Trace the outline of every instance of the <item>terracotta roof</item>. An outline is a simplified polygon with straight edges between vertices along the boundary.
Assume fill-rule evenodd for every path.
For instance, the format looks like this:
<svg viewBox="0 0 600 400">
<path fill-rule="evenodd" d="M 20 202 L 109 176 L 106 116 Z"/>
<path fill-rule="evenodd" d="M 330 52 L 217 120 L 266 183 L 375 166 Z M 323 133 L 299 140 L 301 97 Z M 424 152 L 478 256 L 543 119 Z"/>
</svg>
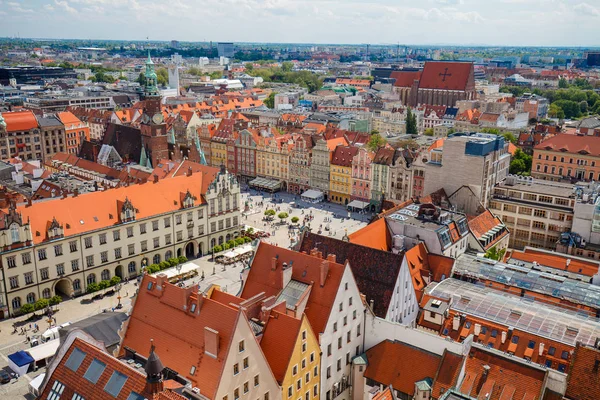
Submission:
<svg viewBox="0 0 600 400">
<path fill-rule="evenodd" d="M 331 161 L 331 165 L 334 165 L 346 167 L 350 167 L 352 164 L 352 160 L 358 152 L 358 147 L 350 146 L 337 146 L 334 151 L 332 155 Z"/>
<path fill-rule="evenodd" d="M 292 279 L 296 281 L 310 285 L 310 291 L 306 306 L 305 313 L 316 336 L 324 331 L 339 288 L 345 266 L 335 262 L 324 260 L 320 258 L 271 245 L 265 242 L 260 242 L 244 285 L 241 297 L 247 299 L 263 292 L 268 296 L 277 296 L 283 288 L 283 262 L 292 265 Z M 321 265 L 327 265 L 328 269 L 324 285 L 321 285 Z"/>
<path fill-rule="evenodd" d="M 479 121 L 482 122 L 491 122 L 496 123 L 498 119 L 500 116 L 500 114 L 496 113 L 491 113 L 485 112 L 479 117 Z"/>
<path fill-rule="evenodd" d="M 544 266 L 554 268 L 558 270 L 582 274 L 588 276 L 592 276 L 598 273 L 599 267 L 598 263 L 576 259 L 564 254 L 545 252 L 530 248 L 527 248 L 523 251 L 513 250 L 510 255 L 510 259 L 518 260 L 533 263 L 534 261 Z M 567 260 L 570 260 L 568 267 L 567 266 Z"/>
<path fill-rule="evenodd" d="M 395 79 L 394 87 L 412 87 L 414 80 L 420 80 L 422 72 L 422 70 L 412 71 L 414 70 L 402 70 L 398 71 L 392 71 L 389 78 Z"/>
<path fill-rule="evenodd" d="M 441 138 L 436 140 L 428 147 L 428 151 L 434 150 L 435 149 L 442 148 L 446 138 Z"/>
<path fill-rule="evenodd" d="M 72 125 L 78 125 L 82 124 L 81 120 L 75 116 L 72 112 L 66 111 L 65 112 L 61 112 L 57 113 L 57 116 L 64 125 L 67 130 L 70 129 Z"/>
<path fill-rule="evenodd" d="M 469 62 L 426 62 L 419 82 L 419 89 L 426 89 L 466 90 L 469 79 L 473 74 L 473 64 Z"/>
<path fill-rule="evenodd" d="M 535 150 L 542 150 L 557 151 L 569 153 L 573 153 L 588 154 L 594 156 L 600 156 L 600 137 L 594 136 L 584 136 L 563 134 L 559 134 L 545 140 L 541 143 L 535 146 Z"/>
<path fill-rule="evenodd" d="M 429 253 L 424 243 L 420 243 L 404 253 L 408 265 L 412 283 L 417 297 L 417 301 L 421 301 L 424 289 L 428 282 L 439 282 L 446 278 L 450 277 L 454 263 L 454 259 L 449 257 Z"/>
<path fill-rule="evenodd" d="M 193 386 L 199 387 L 208 398 L 214 398 L 237 325 L 241 321 L 247 322 L 241 311 L 202 296 L 197 287 L 183 288 L 167 283 L 165 274 L 154 278 L 146 274 L 139 287 L 138 292 L 121 346 L 121 354 L 127 346 L 147 358 L 149 351 L 147 344 L 152 340 L 163 364 L 174 370 L 191 381 Z M 205 340 L 207 327 L 218 332 L 218 354 L 214 357 L 205 354 Z M 192 365 L 196 367 L 195 375 L 190 375 Z M 192 312 L 192 304 L 196 304 L 196 311 Z"/>
<path fill-rule="evenodd" d="M 38 127 L 38 123 L 36 117 L 32 111 L 26 110 L 27 111 L 5 112 L 1 113 L 2 118 L 4 118 L 6 125 L 6 131 L 9 132 L 28 131 Z"/>
<path fill-rule="evenodd" d="M 573 356 L 569 373 L 567 379 L 567 388 L 565 396 L 567 398 L 577 400 L 595 400 L 600 399 L 600 386 L 598 378 L 600 363 L 600 350 L 590 347 L 577 344 Z"/>
<path fill-rule="evenodd" d="M 366 351 L 368 365 L 365 371 L 364 376 L 384 385 L 392 385 L 394 389 L 411 396 L 414 395 L 415 383 L 428 378 L 433 381 L 442 363 L 442 356 L 427 351 L 398 341 L 385 340 Z M 450 374 L 445 371 L 444 375 Z M 453 371 L 450 375 L 454 375 Z"/>
<path fill-rule="evenodd" d="M 375 249 L 387 251 L 391 250 L 392 245 L 391 236 L 384 218 L 381 218 L 358 230 L 349 235 L 350 242 Z"/>
<path fill-rule="evenodd" d="M 265 326 L 260 343 L 260 345 L 266 358 L 277 381 L 281 384 L 285 377 L 301 328 L 302 320 L 276 311 L 271 311 L 269 318 Z"/>
<path fill-rule="evenodd" d="M 515 153 L 518 148 L 518 147 L 511 142 L 509 142 L 508 145 L 508 152 L 512 155 L 514 156 Z"/>
<path fill-rule="evenodd" d="M 473 234 L 477 240 L 487 233 L 491 230 L 498 226 L 503 226 L 502 222 L 499 218 L 494 216 L 487 208 L 484 212 L 473 218 L 468 221 L 468 225 L 470 230 Z M 504 227 L 503 227 L 500 235 L 499 235 L 485 247 L 485 251 L 486 250 L 492 247 L 497 243 L 503 238 L 509 235 L 508 230 Z"/>
<path fill-rule="evenodd" d="M 377 150 L 377 151 L 373 160 L 373 163 L 377 164 L 388 165 L 392 165 L 392 164 L 394 160 L 395 150 L 392 148 L 382 147 Z"/>
<path fill-rule="evenodd" d="M 372 400 L 395 400 L 395 397 L 390 387 L 391 386 L 387 386 L 384 390 L 377 393 L 373 396 Z"/>
<path fill-rule="evenodd" d="M 336 149 L 337 146 L 347 146 L 348 142 L 346 140 L 344 136 L 332 139 L 326 141 L 329 151 L 332 152 Z"/>
<path fill-rule="evenodd" d="M 389 307 L 403 259 L 403 255 L 364 246 L 325 236 L 305 232 L 301 240 L 299 251 L 309 253 L 314 249 L 318 249 L 325 257 L 329 254 L 335 254 L 337 262 L 348 262 L 359 290 L 366 298 L 367 302 L 374 301 L 374 313 L 381 318 L 385 318 Z"/>
<path fill-rule="evenodd" d="M 444 350 L 441 363 L 434 379 L 432 391 L 432 398 L 438 398 L 444 392 L 451 388 L 456 386 L 464 361 L 464 357 L 461 355 L 453 353 L 447 350 Z"/>
<path fill-rule="evenodd" d="M 201 204 L 203 200 L 203 189 L 209 184 L 197 173 L 189 177 L 184 176 L 161 180 L 157 183 L 147 183 L 82 194 L 65 198 L 36 202 L 30 206 L 20 205 L 18 209 L 24 219 L 29 219 L 34 243 L 41 243 L 47 239 L 46 225 L 54 217 L 64 228 L 64 237 L 118 225 L 120 218 L 117 202 L 124 202 L 127 197 L 137 210 L 136 219 L 146 218 L 181 209 L 180 199 L 181 193 L 185 193 L 189 190 L 192 195 L 196 196 L 195 204 Z"/>
<path fill-rule="evenodd" d="M 546 373 L 544 369 L 532 365 L 528 365 L 523 361 L 511 359 L 505 355 L 494 353 L 476 347 L 472 347 L 466 359 L 464 379 L 460 387 L 460 392 L 475 398 L 490 400 L 519 399 L 541 399 L 545 385 Z M 489 367 L 487 374 L 484 374 L 485 366 Z"/>
</svg>

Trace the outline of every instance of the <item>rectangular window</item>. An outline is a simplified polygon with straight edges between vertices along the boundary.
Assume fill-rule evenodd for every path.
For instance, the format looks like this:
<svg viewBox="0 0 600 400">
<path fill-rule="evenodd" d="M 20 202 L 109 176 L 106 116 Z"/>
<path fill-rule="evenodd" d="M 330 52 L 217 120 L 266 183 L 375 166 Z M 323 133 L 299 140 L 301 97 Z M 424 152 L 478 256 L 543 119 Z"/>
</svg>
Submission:
<svg viewBox="0 0 600 400">
<path fill-rule="evenodd" d="M 316 376 L 314 377 L 318 376 L 318 366 L 315 366 L 313 370 L 313 376 Z"/>
<path fill-rule="evenodd" d="M 73 241 L 69 242 L 70 251 L 72 252 L 76 252 L 77 250 L 77 243 L 76 241 Z"/>
<path fill-rule="evenodd" d="M 177 233 L 176 231 L 177 241 L 181 241 L 183 238 L 183 233 L 182 231 L 178 231 Z"/>
<path fill-rule="evenodd" d="M 159 228 L 159 221 L 157 220 L 155 221 L 153 221 L 152 224 L 153 231 L 157 231 Z"/>
<path fill-rule="evenodd" d="M 247 357 L 243 359 L 243 369 L 247 369 L 249 366 L 249 361 L 248 357 Z"/>
<path fill-rule="evenodd" d="M 239 388 L 235 388 L 237 389 L 234 389 L 234 400 L 238 400 L 239 398 Z"/>
<path fill-rule="evenodd" d="M 92 255 L 88 256 L 86 256 L 86 263 L 87 267 L 91 267 L 94 266 L 94 256 Z"/>
<path fill-rule="evenodd" d="M 126 231 L 128 239 L 129 238 L 130 238 L 134 236 L 134 234 L 133 227 L 127 227 Z"/>
<path fill-rule="evenodd" d="M 161 238 L 157 237 L 153 239 L 153 244 L 154 248 L 158 248 L 160 245 L 160 239 Z"/>
<path fill-rule="evenodd" d="M 115 255 L 115 259 L 120 259 L 122 256 L 121 252 L 121 248 L 119 247 L 120 248 L 115 248 L 114 251 Z"/>
<path fill-rule="evenodd" d="M 65 364 L 68 368 L 75 372 L 76 372 L 79 367 L 84 359 L 86 355 L 86 353 L 75 347 Z"/>
<path fill-rule="evenodd" d="M 28 272 L 24 274 L 25 282 L 27 284 L 32 284 L 33 282 L 33 274 L 32 272 Z"/>
<path fill-rule="evenodd" d="M 332 345 L 330 344 L 328 344 L 327 349 L 327 356 L 331 356 L 332 352 Z"/>
<path fill-rule="evenodd" d="M 176 224 L 178 225 L 182 223 L 182 217 L 181 215 L 177 215 L 175 216 Z"/>
<path fill-rule="evenodd" d="M 166 228 L 170 227 L 170 219 L 171 218 L 167 217 L 165 218 L 164 219 L 164 227 Z"/>
<path fill-rule="evenodd" d="M 235 365 L 234 363 L 233 370 L 233 374 L 235 375 L 239 374 L 239 365 L 237 362 Z"/>
<path fill-rule="evenodd" d="M 22 253 L 21 255 L 22 259 L 22 263 L 25 265 L 31 263 L 31 253 L 27 252 L 28 253 Z"/>
<path fill-rule="evenodd" d="M 338 349 L 341 349 L 342 347 L 342 338 L 340 338 L 342 337 L 338 338 Z"/>
<path fill-rule="evenodd" d="M 10 277 L 9 280 L 11 289 L 14 289 L 19 287 L 18 278 L 17 276 L 13 276 L 15 277 Z"/>
<path fill-rule="evenodd" d="M 356 332 L 357 337 L 360 337 L 361 335 L 361 326 L 362 325 L 358 324 Z"/>
<path fill-rule="evenodd" d="M 62 245 L 59 244 L 54 246 L 55 256 L 62 256 L 63 252 Z"/>
<path fill-rule="evenodd" d="M 139 225 L 140 234 L 145 234 L 146 232 L 146 225 L 147 224 L 143 223 Z"/>
<path fill-rule="evenodd" d="M 41 268 L 40 271 L 41 279 L 44 280 L 49 278 L 49 269 L 47 268 Z"/>
<path fill-rule="evenodd" d="M 103 372 L 106 366 L 104 363 L 94 358 L 92 362 L 86 371 L 84 375 L 84 378 L 91 382 L 91 383 L 96 384 L 99 378 Z"/>
<path fill-rule="evenodd" d="M 349 330 L 347 333 L 347 343 L 350 343 L 351 341 L 351 333 Z"/>
<path fill-rule="evenodd" d="M 40 261 L 43 260 L 47 259 L 46 250 L 47 249 L 39 249 L 38 252 L 38 258 Z"/>
<path fill-rule="evenodd" d="M 74 272 L 79 270 L 79 264 L 78 259 L 75 259 L 71 261 L 72 271 Z"/>
<path fill-rule="evenodd" d="M 85 249 L 86 248 L 91 248 L 92 246 L 92 237 L 86 237 L 84 240 Z"/>
<path fill-rule="evenodd" d="M 291 397 L 293 393 L 293 386 L 289 386 L 288 389 L 288 397 Z"/>
<path fill-rule="evenodd" d="M 106 237 L 106 233 L 103 233 L 99 235 L 99 242 L 101 245 L 106 244 L 107 240 Z"/>
<path fill-rule="evenodd" d="M 130 255 L 130 256 L 135 254 L 135 244 L 129 244 L 128 247 L 128 255 Z"/>
<path fill-rule="evenodd" d="M 245 351 L 245 344 L 244 340 L 243 340 L 238 343 L 238 350 L 240 353 Z"/>
<path fill-rule="evenodd" d="M 101 262 L 104 263 L 108 262 L 108 252 L 106 251 L 104 251 L 100 253 L 101 258 Z"/>
<path fill-rule="evenodd" d="M 254 376 L 254 385 L 256 388 L 259 384 L 259 375 L 255 375 L 257 376 Z"/>
<path fill-rule="evenodd" d="M 246 382 L 243 384 L 243 388 L 244 394 L 248 393 L 249 389 L 249 384 L 250 383 Z"/>
<path fill-rule="evenodd" d="M 341 359 L 338 359 L 337 362 L 337 370 L 338 372 L 341 371 Z"/>
<path fill-rule="evenodd" d="M 120 239 L 120 230 L 116 230 L 114 231 L 113 232 L 113 237 L 114 241 L 119 241 Z"/>
<path fill-rule="evenodd" d="M 62 263 L 56 265 L 57 273 L 57 275 L 64 275 L 65 271 L 64 270 L 64 264 Z"/>
<path fill-rule="evenodd" d="M 16 261 L 16 256 L 10 256 L 6 258 L 7 262 L 8 269 L 9 268 L 14 268 L 17 266 Z"/>
<path fill-rule="evenodd" d="M 141 251 L 143 252 L 147 251 L 147 240 L 146 242 L 145 240 L 140 242 L 141 246 Z"/>
<path fill-rule="evenodd" d="M 59 400 L 64 390 L 65 386 L 60 381 L 56 380 L 55 380 L 53 385 L 48 395 L 47 399 L 50 400 Z"/>
<path fill-rule="evenodd" d="M 171 234 L 167 234 L 166 236 L 165 234 L 165 243 L 166 245 L 170 245 L 172 243 L 171 238 Z"/>
</svg>

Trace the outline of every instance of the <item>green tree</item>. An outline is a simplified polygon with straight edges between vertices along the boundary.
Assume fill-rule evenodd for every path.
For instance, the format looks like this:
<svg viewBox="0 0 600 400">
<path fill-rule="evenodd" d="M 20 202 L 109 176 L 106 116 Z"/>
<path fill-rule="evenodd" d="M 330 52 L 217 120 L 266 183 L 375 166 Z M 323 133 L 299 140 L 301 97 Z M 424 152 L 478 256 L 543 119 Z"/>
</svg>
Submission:
<svg viewBox="0 0 600 400">
<path fill-rule="evenodd" d="M 501 135 L 504 137 L 505 141 L 515 144 L 517 143 L 517 138 L 513 133 L 509 132 L 506 132 Z"/>
<path fill-rule="evenodd" d="M 157 81 L 158 85 L 165 86 L 168 84 L 168 72 L 166 68 L 158 68 L 157 70 L 156 68 Z"/>
<path fill-rule="evenodd" d="M 587 113 L 588 111 L 588 102 L 586 101 L 581 101 L 580 103 L 579 101 L 579 106 L 582 113 Z"/>
<path fill-rule="evenodd" d="M 373 134 L 371 135 L 368 143 L 367 144 L 368 149 L 374 152 L 376 152 L 378 149 L 386 144 L 386 141 L 380 134 L 376 133 L 378 134 Z"/>
<path fill-rule="evenodd" d="M 580 117 L 582 115 L 580 107 L 578 102 L 571 100 L 557 100 L 552 104 L 562 109 L 564 113 L 564 117 L 568 119 Z"/>
<path fill-rule="evenodd" d="M 275 93 L 273 92 L 271 92 L 268 97 L 264 100 L 264 104 L 269 108 L 273 109 L 275 107 L 274 102 L 275 104 Z"/>
<path fill-rule="evenodd" d="M 110 279 L 110 286 L 114 286 L 120 283 L 121 282 L 121 278 L 119 276 L 115 276 Z"/>
<path fill-rule="evenodd" d="M 223 251 L 223 247 L 221 245 L 218 245 L 214 246 L 212 250 L 213 254 L 215 253 L 219 253 L 219 252 Z"/>
<path fill-rule="evenodd" d="M 223 76 L 223 72 L 221 71 L 216 71 L 209 74 L 211 80 L 212 79 L 221 79 Z"/>
<path fill-rule="evenodd" d="M 101 289 L 105 289 L 109 287 L 110 285 L 110 281 L 108 280 L 102 280 L 101 282 L 100 280 L 99 287 Z"/>
<path fill-rule="evenodd" d="M 254 68 L 254 67 L 253 63 L 246 63 L 245 66 L 246 72 L 249 74 L 253 72 Z"/>
<path fill-rule="evenodd" d="M 414 135 L 418 134 L 418 132 L 416 116 L 414 115 L 409 107 L 408 109 L 407 107 L 406 126 L 406 133 L 409 134 Z"/>
<path fill-rule="evenodd" d="M 243 237 L 239 237 L 234 240 L 235 241 L 235 245 L 238 246 L 243 245 L 245 242 Z"/>
<path fill-rule="evenodd" d="M 23 304 L 20 309 L 21 314 L 25 315 L 35 311 L 35 308 L 33 304 L 27 303 L 25 304 Z"/>
<path fill-rule="evenodd" d="M 49 299 L 49 304 L 50 306 L 54 306 L 60 304 L 62 301 L 62 297 L 58 295 L 55 295 Z"/>
<path fill-rule="evenodd" d="M 286 212 L 281 212 L 277 215 L 278 217 L 281 221 L 283 223 L 285 219 L 287 219 L 289 216 L 290 215 Z"/>
<path fill-rule="evenodd" d="M 187 257 L 182 255 L 178 257 L 178 260 L 180 264 L 186 263 L 188 261 Z"/>
<path fill-rule="evenodd" d="M 100 289 L 99 285 L 96 283 L 91 283 L 87 285 L 87 290 L 86 288 L 87 293 L 93 293 L 99 291 Z"/>
<path fill-rule="evenodd" d="M 267 209 L 266 211 L 265 209 L 264 215 L 267 216 L 275 216 L 276 212 L 275 210 L 271 209 Z"/>
<path fill-rule="evenodd" d="M 427 128 L 426 130 L 425 128 L 424 135 L 429 136 L 434 136 L 434 132 L 433 128 Z"/>
<path fill-rule="evenodd" d="M 36 311 L 45 309 L 49 306 L 49 302 L 48 299 L 38 299 L 34 304 L 34 308 Z"/>
<path fill-rule="evenodd" d="M 497 246 L 494 246 L 488 250 L 485 254 L 484 257 L 490 259 L 500 261 L 503 257 L 506 251 L 506 249 L 504 249 L 498 250 Z"/>
<path fill-rule="evenodd" d="M 569 86 L 568 81 L 564 78 L 560 78 L 558 83 L 558 87 L 561 88 L 568 88 Z"/>
<path fill-rule="evenodd" d="M 142 74 L 141 72 L 136 80 L 141 86 L 145 86 L 146 82 L 145 74 L 142 71 Z"/>
<path fill-rule="evenodd" d="M 517 149 L 511 160 L 509 168 L 509 174 L 525 175 L 529 175 L 531 170 L 532 160 L 532 156 L 525 154 L 521 149 Z"/>
<path fill-rule="evenodd" d="M 299 217 L 295 216 L 291 218 L 291 222 L 294 224 L 298 223 L 299 221 Z"/>
<path fill-rule="evenodd" d="M 202 74 L 201 70 L 199 68 L 195 67 L 192 67 L 187 70 L 187 72 L 188 74 L 196 76 L 201 76 Z"/>
<path fill-rule="evenodd" d="M 227 243 L 223 243 L 222 246 L 223 250 L 226 250 L 230 249 L 230 245 Z"/>
<path fill-rule="evenodd" d="M 548 115 L 553 118 L 563 119 L 565 118 L 565 114 L 562 108 L 555 104 L 550 104 L 548 112 Z"/>
<path fill-rule="evenodd" d="M 283 72 L 291 72 L 293 67 L 293 63 L 288 61 L 284 62 L 283 61 L 281 68 Z"/>
</svg>

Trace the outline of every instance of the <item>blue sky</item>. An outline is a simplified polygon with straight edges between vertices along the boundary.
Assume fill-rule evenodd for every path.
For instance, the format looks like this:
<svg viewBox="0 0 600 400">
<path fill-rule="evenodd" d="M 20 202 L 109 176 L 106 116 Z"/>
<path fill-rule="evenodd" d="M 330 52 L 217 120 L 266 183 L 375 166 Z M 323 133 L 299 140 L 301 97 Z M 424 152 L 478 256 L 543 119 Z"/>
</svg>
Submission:
<svg viewBox="0 0 600 400">
<path fill-rule="evenodd" d="M 147 37 L 155 40 L 226 41 L 345 43 L 463 44 L 566 46 L 600 46 L 600 0 L 350 0 L 0 0 L 0 36 L 64 38 L 141 40 Z"/>
</svg>

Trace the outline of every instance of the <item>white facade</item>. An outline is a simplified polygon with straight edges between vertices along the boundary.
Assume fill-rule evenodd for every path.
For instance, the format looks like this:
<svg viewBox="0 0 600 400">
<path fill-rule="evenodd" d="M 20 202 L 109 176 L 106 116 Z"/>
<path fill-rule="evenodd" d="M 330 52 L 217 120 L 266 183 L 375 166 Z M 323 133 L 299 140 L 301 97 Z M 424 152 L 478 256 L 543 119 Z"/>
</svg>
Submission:
<svg viewBox="0 0 600 400">
<path fill-rule="evenodd" d="M 412 281 L 406 256 L 404 256 L 394 289 L 387 312 L 385 319 L 394 322 L 409 326 L 414 326 L 419 312 L 419 306 Z"/>
</svg>

